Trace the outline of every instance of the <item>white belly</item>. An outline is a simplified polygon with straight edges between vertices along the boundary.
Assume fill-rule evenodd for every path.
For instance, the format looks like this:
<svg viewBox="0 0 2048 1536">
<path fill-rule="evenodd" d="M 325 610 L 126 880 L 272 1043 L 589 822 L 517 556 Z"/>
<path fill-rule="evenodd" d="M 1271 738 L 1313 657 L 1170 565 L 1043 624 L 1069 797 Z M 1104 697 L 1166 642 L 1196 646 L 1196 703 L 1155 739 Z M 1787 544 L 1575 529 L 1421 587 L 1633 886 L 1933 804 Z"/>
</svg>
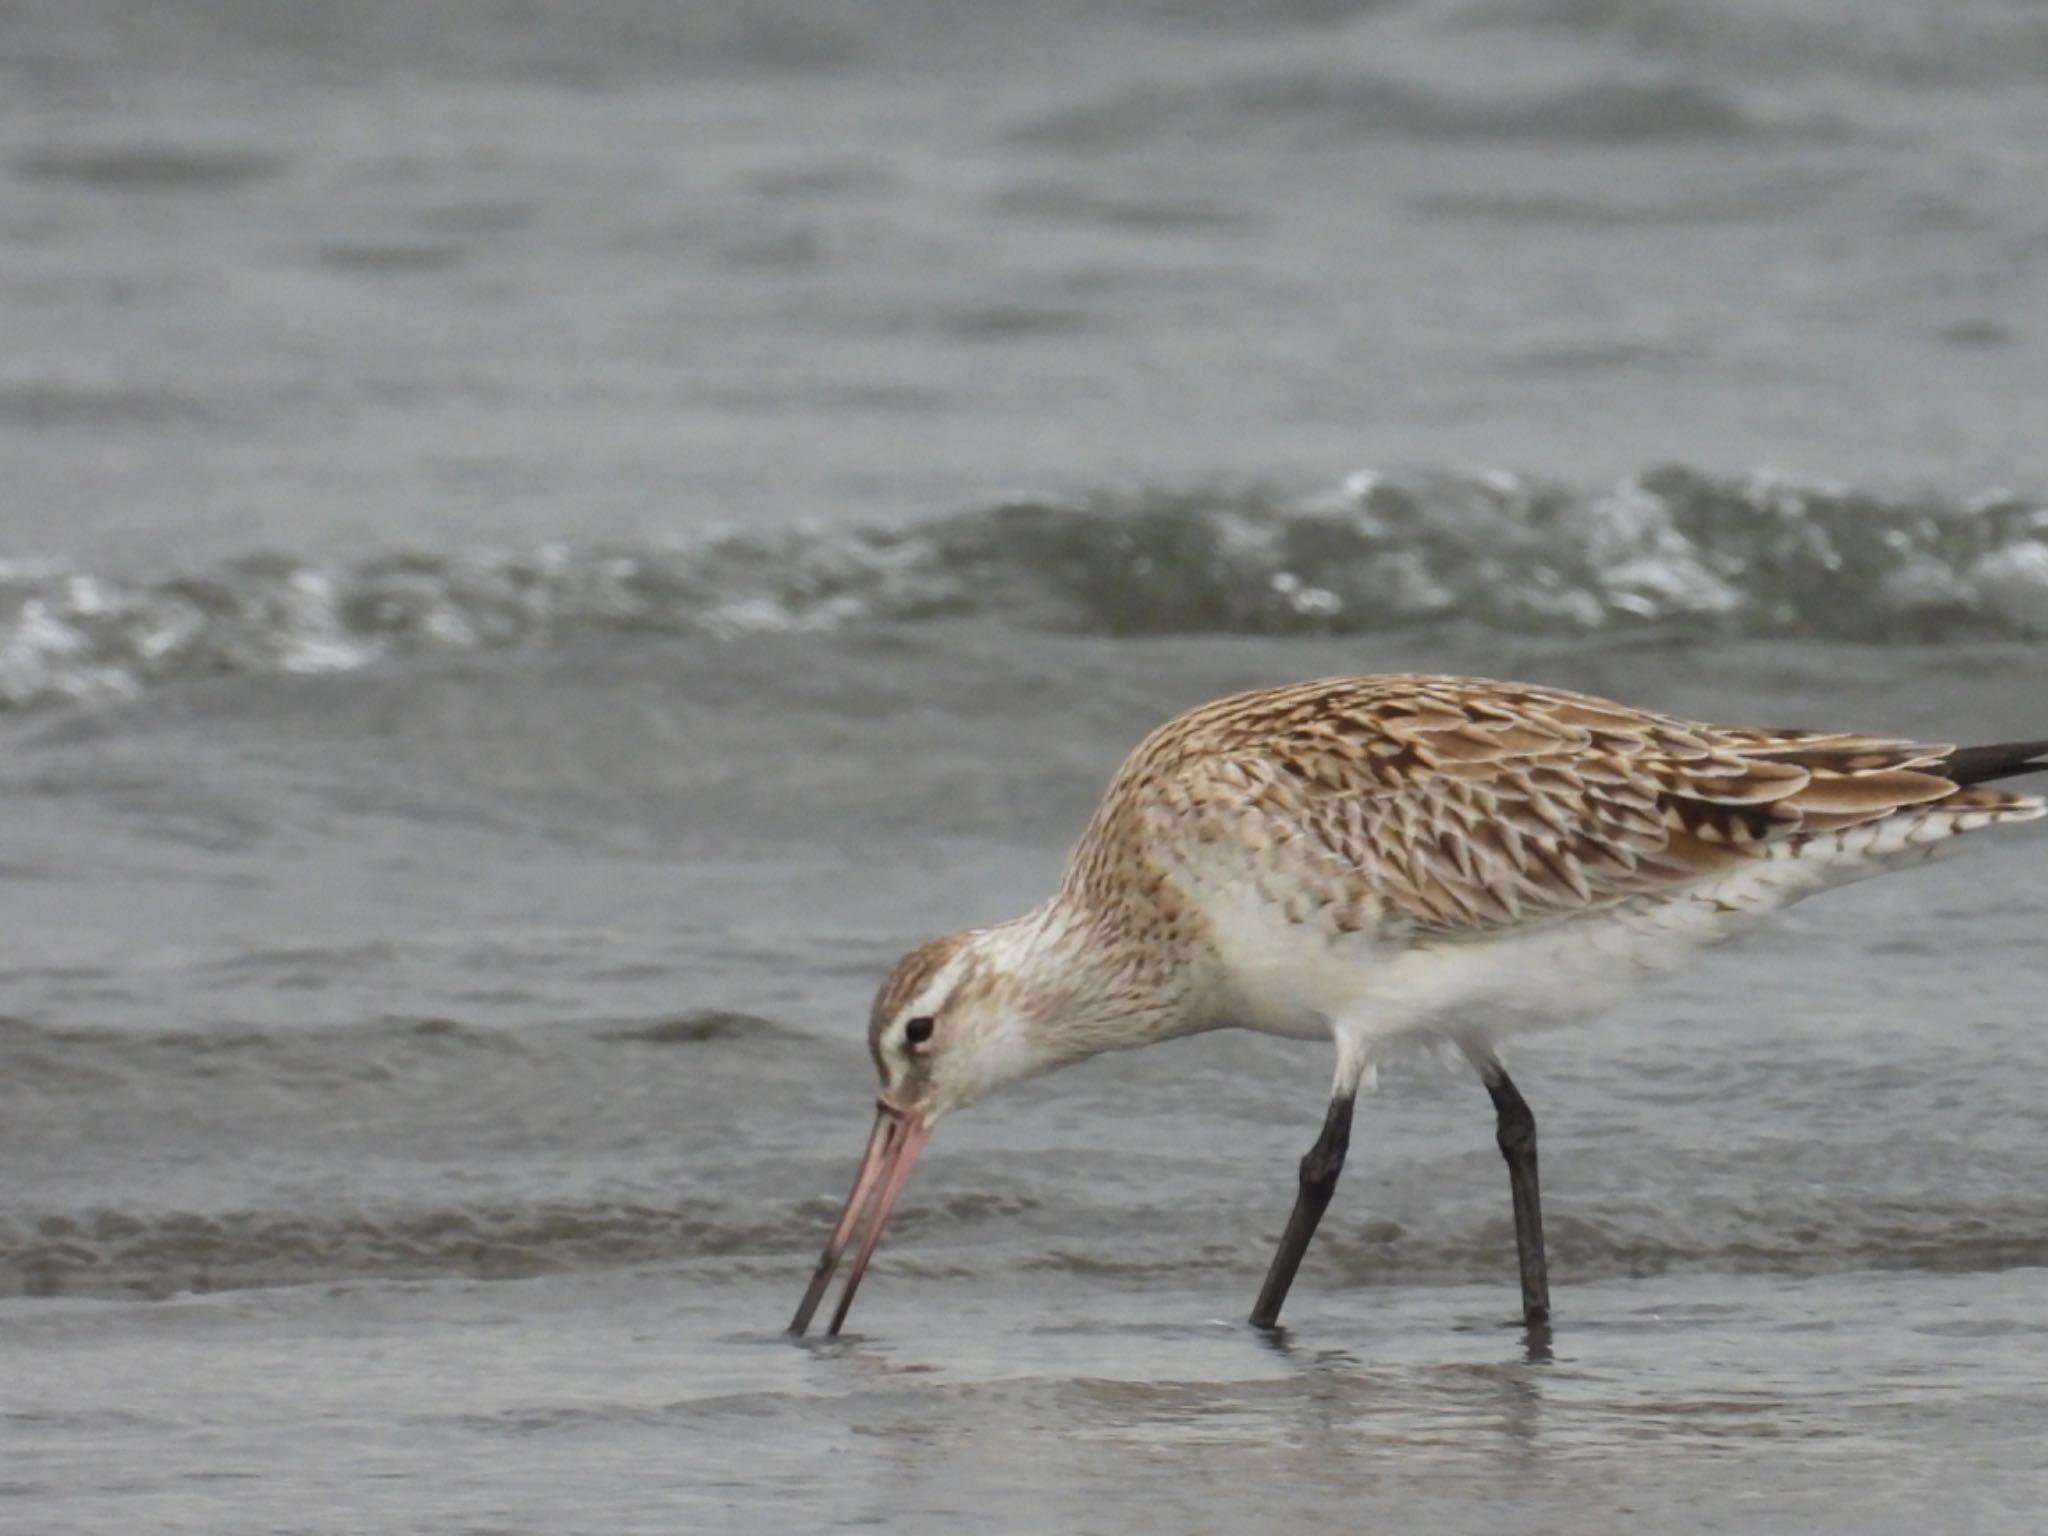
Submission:
<svg viewBox="0 0 2048 1536">
<path fill-rule="evenodd" d="M 1801 897 L 1887 867 L 1787 857 L 1767 859 L 1681 892 L 1629 902 L 1535 926 L 1461 940 L 1394 943 L 1285 921 L 1270 903 L 1222 899 L 1210 907 L 1213 936 L 1229 980 L 1218 1012 L 1222 1021 L 1289 1037 L 1326 1039 L 1341 1034 L 1374 1046 L 1410 1039 L 1485 1042 L 1528 1029 L 1582 1020 L 1611 1003 L 1634 983 L 1682 964 L 1698 949 L 1741 932 Z"/>
</svg>

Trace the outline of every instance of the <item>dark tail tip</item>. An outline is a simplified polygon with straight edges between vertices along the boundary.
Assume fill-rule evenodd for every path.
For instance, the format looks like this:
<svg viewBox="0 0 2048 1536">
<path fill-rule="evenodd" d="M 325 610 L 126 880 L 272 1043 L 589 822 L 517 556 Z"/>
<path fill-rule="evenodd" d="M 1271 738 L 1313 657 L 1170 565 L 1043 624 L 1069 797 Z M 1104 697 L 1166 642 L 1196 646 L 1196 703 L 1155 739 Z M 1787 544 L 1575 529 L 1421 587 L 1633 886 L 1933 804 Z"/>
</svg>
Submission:
<svg viewBox="0 0 2048 1536">
<path fill-rule="evenodd" d="M 1965 787 L 1997 779 L 2035 772 L 2048 772 L 2048 739 L 2030 742 L 1986 745 L 1958 749 L 1941 762 L 1940 772 L 1959 786 Z"/>
</svg>

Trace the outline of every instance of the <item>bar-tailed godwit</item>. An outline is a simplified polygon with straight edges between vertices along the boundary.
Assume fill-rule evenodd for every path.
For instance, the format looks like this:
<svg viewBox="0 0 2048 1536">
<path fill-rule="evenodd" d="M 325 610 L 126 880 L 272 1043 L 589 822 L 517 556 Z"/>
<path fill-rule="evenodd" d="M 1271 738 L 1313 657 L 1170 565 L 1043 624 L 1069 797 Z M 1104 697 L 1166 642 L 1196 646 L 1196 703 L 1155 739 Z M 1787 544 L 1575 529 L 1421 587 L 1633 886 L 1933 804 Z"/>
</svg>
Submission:
<svg viewBox="0 0 2048 1536">
<path fill-rule="evenodd" d="M 1542 1331 L 1550 1319 L 1533 1116 L 1496 1054 L 1501 1039 L 1527 1027 L 1584 1017 L 1628 984 L 1815 891 L 1928 859 L 1961 832 L 2043 816 L 2042 799 L 1979 786 L 1989 780 L 2048 768 L 2048 740 L 1958 749 L 1881 735 L 1707 725 L 1548 687 L 1423 675 L 1329 679 L 1239 694 L 1184 712 L 1146 737 L 1117 772 L 1049 900 L 1014 920 L 929 941 L 899 962 L 873 1004 L 868 1038 L 881 1083 L 877 1119 L 850 1194 L 790 1328 L 805 1332 L 847 1248 L 859 1243 L 829 1330 L 837 1333 L 912 1167 L 938 1119 L 1004 1084 L 1093 1055 L 1231 1025 L 1335 1044 L 1336 1070 L 1323 1131 L 1300 1164 L 1298 1195 L 1250 1320 L 1272 1328 L 1344 1163 L 1356 1092 L 1374 1058 L 1398 1041 L 1432 1040 L 1461 1049 L 1490 1093 L 1510 1178 L 1525 1324 Z"/>
</svg>

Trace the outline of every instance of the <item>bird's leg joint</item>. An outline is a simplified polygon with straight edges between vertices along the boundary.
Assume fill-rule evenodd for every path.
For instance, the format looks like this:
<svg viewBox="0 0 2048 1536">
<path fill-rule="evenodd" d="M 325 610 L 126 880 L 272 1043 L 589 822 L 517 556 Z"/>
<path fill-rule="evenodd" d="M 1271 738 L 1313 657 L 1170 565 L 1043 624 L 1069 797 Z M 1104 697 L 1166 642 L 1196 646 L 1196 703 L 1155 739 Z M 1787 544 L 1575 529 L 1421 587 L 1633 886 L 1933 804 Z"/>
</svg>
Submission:
<svg viewBox="0 0 2048 1536">
<path fill-rule="evenodd" d="M 1326 1194 L 1334 1187 L 1343 1164 L 1345 1148 L 1326 1148 L 1319 1144 L 1302 1157 L 1299 1167 L 1300 1188 L 1311 1194 Z"/>
<path fill-rule="evenodd" d="M 1299 1167 L 1300 1186 L 1305 1195 L 1326 1201 L 1333 1190 L 1345 1161 L 1350 1135 L 1352 1100 L 1348 1097 L 1333 1099 L 1321 1136 L 1301 1160 Z"/>
<path fill-rule="evenodd" d="M 1533 1159 L 1536 1143 L 1536 1124 L 1533 1112 L 1505 1074 L 1501 1073 L 1487 1077 L 1486 1084 L 1497 1111 L 1497 1144 L 1504 1157 L 1512 1163 Z"/>
<path fill-rule="evenodd" d="M 1536 1129 L 1533 1115 L 1524 1104 L 1517 1112 L 1502 1112 L 1497 1123 L 1497 1143 L 1504 1157 L 1510 1160 L 1523 1160 L 1533 1155 L 1536 1138 Z"/>
</svg>

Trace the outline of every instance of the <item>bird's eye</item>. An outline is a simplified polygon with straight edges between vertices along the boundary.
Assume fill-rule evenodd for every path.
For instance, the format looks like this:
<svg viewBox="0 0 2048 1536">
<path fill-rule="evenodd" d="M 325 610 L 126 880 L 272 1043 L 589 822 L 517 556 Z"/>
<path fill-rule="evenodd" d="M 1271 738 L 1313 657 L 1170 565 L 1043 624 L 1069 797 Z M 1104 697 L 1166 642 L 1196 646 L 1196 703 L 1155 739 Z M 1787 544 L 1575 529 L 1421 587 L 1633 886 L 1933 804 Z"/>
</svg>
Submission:
<svg viewBox="0 0 2048 1536">
<path fill-rule="evenodd" d="M 919 1016 L 908 1020 L 904 1027 L 904 1037 L 906 1044 L 916 1047 L 929 1041 L 935 1029 L 935 1020 L 928 1016 Z"/>
</svg>

